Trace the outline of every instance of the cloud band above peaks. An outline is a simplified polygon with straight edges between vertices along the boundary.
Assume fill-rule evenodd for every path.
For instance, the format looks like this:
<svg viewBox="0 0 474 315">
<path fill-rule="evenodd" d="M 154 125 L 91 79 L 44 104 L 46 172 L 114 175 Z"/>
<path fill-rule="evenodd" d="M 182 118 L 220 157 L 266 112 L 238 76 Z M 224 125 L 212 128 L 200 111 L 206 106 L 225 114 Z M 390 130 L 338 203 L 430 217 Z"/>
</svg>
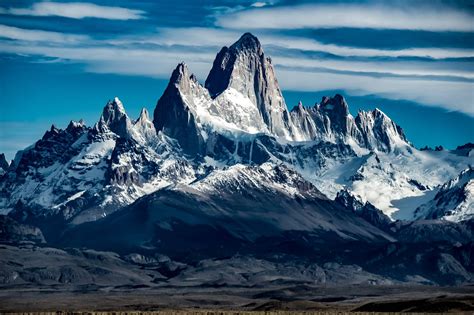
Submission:
<svg viewBox="0 0 474 315">
<path fill-rule="evenodd" d="M 291 7 L 267 7 L 236 12 L 229 16 L 217 17 L 216 24 L 222 27 L 241 29 L 279 29 L 332 28 L 359 28 L 382 29 L 441 31 L 447 31 L 470 32 L 474 31 L 473 15 L 467 12 L 453 8 L 434 6 L 418 6 L 411 8 L 400 8 L 391 6 L 368 4 L 325 5 L 303 5 Z"/>
</svg>

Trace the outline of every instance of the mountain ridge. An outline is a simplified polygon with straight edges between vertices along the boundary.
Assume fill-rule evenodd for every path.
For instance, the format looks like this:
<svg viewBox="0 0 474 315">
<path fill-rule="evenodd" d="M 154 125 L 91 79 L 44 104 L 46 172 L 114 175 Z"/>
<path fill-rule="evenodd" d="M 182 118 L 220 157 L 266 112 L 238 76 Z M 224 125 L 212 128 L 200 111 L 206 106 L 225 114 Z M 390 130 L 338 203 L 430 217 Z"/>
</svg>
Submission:
<svg viewBox="0 0 474 315">
<path fill-rule="evenodd" d="M 157 286 L 169 284 L 207 286 L 281 284 L 338 283 L 391 284 L 395 283 L 456 285 L 472 283 L 474 279 L 472 177 L 471 163 L 474 146 L 466 145 L 454 150 L 418 150 L 410 144 L 402 129 L 380 110 L 360 111 L 354 118 L 342 94 L 324 98 L 308 108 L 301 104 L 288 111 L 271 62 L 257 38 L 247 32 L 232 46 L 221 48 L 203 86 L 183 62 L 177 65 L 164 92 L 158 100 L 152 118 L 145 108 L 136 119 L 129 117 L 121 100 L 115 96 L 106 103 L 96 123 L 90 126 L 72 120 L 64 130 L 51 126 L 37 142 L 18 153 L 10 166 L 3 162 L 0 177 L 0 217 L 3 242 L 21 247 L 5 247 L 1 250 L 11 256 L 4 282 L 37 285 L 65 281 L 87 285 L 100 278 L 101 283 L 135 283 Z M 48 266 L 32 258 L 26 273 L 18 262 L 33 257 L 45 257 L 52 251 L 70 265 Z M 119 274 L 107 280 L 108 274 L 134 269 L 135 276 L 118 281 Z M 51 246 L 59 249 L 24 249 L 24 243 Z M 445 201 L 456 206 L 455 211 L 445 211 Z M 265 266 L 249 273 L 254 263 Z M 99 255 L 97 250 L 110 252 Z"/>
<path fill-rule="evenodd" d="M 470 155 L 463 156 L 448 152 L 419 152 L 410 144 L 401 128 L 380 110 L 360 111 L 355 118 L 349 113 L 349 106 L 343 96 L 325 97 L 313 106 L 307 108 L 301 104 L 289 111 L 282 96 L 270 58 L 266 56 L 258 39 L 248 32 L 229 48 L 225 47 L 218 53 L 204 85 L 191 73 L 185 63 L 180 63 L 172 73 L 167 87 L 157 103 L 151 121 L 145 109 L 135 121 L 129 118 L 122 103 L 117 97 L 107 102 L 99 119 L 93 127 L 86 127 L 83 122 L 72 122 L 64 131 L 53 127 L 33 146 L 19 153 L 2 178 L 3 191 L 0 202 L 3 213 L 7 213 L 16 207 L 18 202 L 44 212 L 43 207 L 65 212 L 65 218 L 92 211 L 89 220 L 96 220 L 145 195 L 172 184 L 187 184 L 220 169 L 239 164 L 283 163 L 298 172 L 332 200 L 341 189 L 349 189 L 391 217 L 393 212 L 401 209 L 394 198 L 415 199 L 411 211 L 421 204 L 433 189 L 426 189 L 443 183 L 458 174 L 468 163 Z M 373 194 L 367 187 L 381 183 L 383 199 Z M 425 173 L 409 167 L 410 162 L 426 169 Z M 400 164 L 389 162 L 395 158 Z"/>
</svg>

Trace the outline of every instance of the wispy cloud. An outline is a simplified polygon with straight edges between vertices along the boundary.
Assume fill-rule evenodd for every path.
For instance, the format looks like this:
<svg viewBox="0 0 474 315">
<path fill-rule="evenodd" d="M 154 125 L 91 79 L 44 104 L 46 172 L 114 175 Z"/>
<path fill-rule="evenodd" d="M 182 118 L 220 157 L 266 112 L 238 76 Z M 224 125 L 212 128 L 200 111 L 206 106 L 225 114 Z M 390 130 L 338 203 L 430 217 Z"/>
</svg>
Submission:
<svg viewBox="0 0 474 315">
<path fill-rule="evenodd" d="M 4 25 L 0 25 L 0 38 L 6 38 L 14 40 L 29 41 L 44 42 L 61 43 L 63 44 L 83 42 L 89 39 L 89 37 L 85 35 L 64 34 L 64 33 L 36 30 L 25 29 Z"/>
<path fill-rule="evenodd" d="M 353 95 L 376 95 L 390 99 L 399 100 L 409 100 L 428 105 L 444 108 L 451 111 L 458 111 L 474 117 L 474 108 L 472 104 L 474 87 L 474 83 L 464 82 L 447 82 L 389 77 L 366 77 L 358 79 L 352 75 L 299 71 L 283 69 L 279 69 L 277 74 L 281 85 L 287 90 L 304 91 L 333 90 L 343 90 L 347 91 Z"/>
<path fill-rule="evenodd" d="M 428 47 L 424 48 L 396 49 L 392 50 L 386 49 L 374 49 L 350 47 L 331 44 L 324 44 L 312 39 L 286 36 L 278 36 L 260 31 L 254 32 L 267 50 L 276 51 L 293 50 L 302 54 L 292 57 L 299 58 L 308 52 L 327 54 L 346 58 L 350 57 L 379 58 L 398 58 L 411 57 L 433 59 L 447 59 L 474 58 L 474 49 Z M 236 30 L 196 27 L 189 28 L 157 28 L 157 34 L 151 34 L 144 36 L 124 36 L 115 39 L 107 40 L 107 42 L 116 45 L 123 45 L 127 46 L 152 44 L 157 45 L 196 47 L 207 47 L 211 51 L 215 51 L 221 47 L 233 42 L 243 34 Z"/>
<path fill-rule="evenodd" d="M 3 9 L 1 12 L 14 15 L 41 16 L 56 16 L 70 18 L 74 19 L 95 18 L 114 20 L 136 20 L 145 18 L 144 11 L 119 7 L 107 6 L 103 6 L 91 3 L 83 2 L 71 2 L 67 3 L 51 2 L 41 2 L 33 4 L 31 7 L 25 8 L 13 8 Z"/>
<path fill-rule="evenodd" d="M 86 37 L 50 32 L 27 30 L 0 25 L 0 36 L 5 33 L 4 37 L 32 41 L 36 38 L 39 41 L 50 39 L 55 42 L 68 41 L 74 45 L 77 41 L 81 45 L 53 47 L 49 45 L 22 43 L 0 43 L 0 51 L 14 53 L 36 55 L 80 61 L 94 62 L 94 66 L 104 70 L 117 63 L 115 71 L 124 71 L 129 67 L 128 74 L 150 75 L 154 76 L 167 75 L 169 70 L 179 61 L 184 60 L 190 63 L 211 63 L 219 47 L 234 41 L 240 34 L 235 31 L 199 28 L 169 28 L 159 29 L 157 35 L 124 37 L 108 40 L 96 41 Z M 444 62 L 440 60 L 435 63 L 429 62 L 407 61 L 385 61 L 373 60 L 359 61 L 351 58 L 337 58 L 333 60 L 308 57 L 303 53 L 287 54 L 285 50 L 273 49 L 272 57 L 275 64 L 290 67 L 329 69 L 349 72 L 390 74 L 388 75 L 458 77 L 462 79 L 473 79 L 472 70 L 472 65 L 466 66 L 466 64 L 454 66 L 452 61 Z M 470 57 L 474 56 L 469 49 L 463 55 L 461 51 L 420 49 L 417 54 L 413 51 L 388 51 L 372 49 L 368 50 L 313 43 L 315 48 L 319 48 L 319 52 L 340 53 L 342 57 L 346 54 L 364 56 L 422 56 L 431 53 L 438 56 L 455 56 Z M 298 41 L 274 36 L 263 36 L 264 46 L 308 47 Z M 204 71 L 197 71 L 199 75 L 205 76 L 208 69 Z M 166 69 L 158 66 L 167 65 Z M 146 66 L 153 64 L 157 67 Z M 10 32 L 3 32 L 4 28 Z"/>
<path fill-rule="evenodd" d="M 222 27 L 241 29 L 294 29 L 317 28 L 364 28 L 410 30 L 472 32 L 474 28 L 473 22 L 474 17 L 471 13 L 448 7 L 417 5 L 413 4 L 408 7 L 387 6 L 382 4 L 325 4 L 262 8 L 258 8 L 236 12 L 230 15 L 218 16 L 216 24 Z"/>
<path fill-rule="evenodd" d="M 450 48 L 441 48 L 431 47 L 423 48 L 415 47 L 407 49 L 382 49 L 360 48 L 329 44 L 324 44 L 312 39 L 283 36 L 263 35 L 261 38 L 263 43 L 273 44 L 282 47 L 311 51 L 317 51 L 324 52 L 340 56 L 351 57 L 424 57 L 436 59 L 455 58 L 465 58 L 474 57 L 474 50 L 470 49 Z"/>
<path fill-rule="evenodd" d="M 349 47 L 331 44 L 325 44 L 309 38 L 284 36 L 257 30 L 255 33 L 265 47 L 274 46 L 284 48 L 288 48 L 301 50 L 322 52 L 347 57 L 424 57 L 436 59 L 455 58 L 467 58 L 474 57 L 474 49 L 448 48 L 438 48 L 434 47 L 401 49 L 376 49 Z M 140 37 L 135 36 L 116 40 L 116 43 L 124 43 L 133 41 L 141 43 L 149 43 L 171 45 L 204 46 L 223 46 L 233 42 L 243 33 L 239 30 L 214 28 L 192 27 L 190 28 L 158 28 L 158 35 L 151 35 Z"/>
<path fill-rule="evenodd" d="M 274 63 L 286 66 L 298 67 L 311 69 L 316 67 L 321 69 L 326 68 L 341 71 L 349 71 L 361 73 L 375 73 L 402 76 L 449 76 L 467 79 L 474 80 L 474 75 L 472 72 L 472 67 L 466 68 L 454 69 L 445 67 L 441 62 L 436 63 L 414 62 L 395 62 L 373 61 L 366 61 L 362 62 L 349 59 L 343 60 L 331 60 L 304 58 L 295 58 L 275 55 L 273 58 Z"/>
<path fill-rule="evenodd" d="M 62 47 L 58 45 L 54 46 L 33 42 L 0 42 L 0 52 L 12 54 L 16 54 L 54 58 L 82 63 L 86 65 L 86 69 L 91 72 L 148 76 L 155 77 L 168 78 L 178 63 L 185 60 L 192 68 L 202 79 L 209 69 L 209 67 L 215 55 L 214 53 L 198 52 L 194 51 L 188 47 L 181 47 L 166 49 L 157 49 L 142 47 L 131 47 L 108 45 L 99 45 L 97 44 L 89 46 L 85 45 L 67 46 Z"/>
<path fill-rule="evenodd" d="M 420 102 L 427 105 L 443 107 L 450 110 L 460 111 L 474 116 L 472 105 L 472 93 L 474 86 L 471 72 L 455 72 L 449 69 L 444 71 L 435 65 L 430 68 L 415 64 L 385 63 L 317 60 L 298 58 L 289 58 L 276 55 L 273 60 L 277 68 L 277 76 L 283 89 L 288 90 L 313 91 L 318 90 L 342 89 L 361 94 L 376 94 L 392 99 L 405 99 Z M 206 78 L 216 52 L 194 51 L 189 46 L 176 46 L 159 49 L 144 46 L 132 47 L 110 45 L 106 46 L 78 47 L 60 47 L 26 42 L 19 44 L 4 42 L 0 44 L 0 51 L 8 53 L 43 56 L 84 63 L 88 72 L 147 76 L 152 77 L 167 78 L 177 63 L 184 60 L 189 64 L 192 72 L 196 73 L 201 82 Z M 453 101 L 453 95 L 455 100 L 464 99 L 465 101 Z"/>
<path fill-rule="evenodd" d="M 256 2 L 250 5 L 253 7 L 257 7 L 257 8 L 266 6 L 268 4 L 265 2 Z"/>
<path fill-rule="evenodd" d="M 68 60 L 85 65 L 84 70 L 91 72 L 120 74 L 167 78 L 178 62 L 185 61 L 202 82 L 205 78 L 219 48 L 232 43 L 241 36 L 243 30 L 251 28 L 253 33 L 258 36 L 277 68 L 277 74 L 283 89 L 314 91 L 330 89 L 342 89 L 363 94 L 377 94 L 393 99 L 404 98 L 467 113 L 474 117 L 473 100 L 474 81 L 473 69 L 474 47 L 464 48 L 413 47 L 404 49 L 360 48 L 320 42 L 303 33 L 295 35 L 299 31 L 281 32 L 279 28 L 352 27 L 385 28 L 436 31 L 441 30 L 472 31 L 471 13 L 459 11 L 453 8 L 440 11 L 439 7 L 404 9 L 379 5 L 360 4 L 338 5 L 308 5 L 292 7 L 269 7 L 272 2 L 266 1 L 266 6 L 257 3 L 250 9 L 239 7 L 214 9 L 217 26 L 180 28 L 174 27 L 149 28 L 157 31 L 149 33 L 140 31 L 127 35 L 116 34 L 100 37 L 21 28 L 4 25 L 0 25 L 0 53 L 47 57 L 55 61 Z M 40 2 L 28 8 L 15 8 L 3 9 L 10 14 L 45 16 L 60 16 L 78 19 L 89 17 L 109 19 L 138 19 L 146 16 L 143 11 L 101 6 L 89 3 L 70 3 Z M 467 100 L 463 102 L 453 101 L 453 96 Z M 82 25 L 86 21 L 76 21 Z"/>
</svg>

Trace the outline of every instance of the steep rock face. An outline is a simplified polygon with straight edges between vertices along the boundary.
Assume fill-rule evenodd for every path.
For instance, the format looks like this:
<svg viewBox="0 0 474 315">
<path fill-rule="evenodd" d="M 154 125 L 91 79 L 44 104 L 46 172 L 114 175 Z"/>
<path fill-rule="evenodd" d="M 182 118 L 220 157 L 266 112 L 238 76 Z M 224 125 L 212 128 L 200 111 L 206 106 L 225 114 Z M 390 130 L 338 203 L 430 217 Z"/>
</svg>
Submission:
<svg viewBox="0 0 474 315">
<path fill-rule="evenodd" d="M 378 109 L 368 112 L 360 111 L 354 121 L 361 132 L 363 139 L 361 143 L 365 148 L 374 149 L 387 152 L 393 151 L 398 146 L 404 146 L 409 144 L 402 129 L 391 120 L 388 116 Z"/>
<path fill-rule="evenodd" d="M 154 112 L 154 126 L 157 131 L 161 131 L 168 136 L 177 140 L 185 152 L 191 154 L 197 154 L 202 153 L 204 140 L 199 130 L 196 120 L 196 106 L 194 102 L 201 90 L 194 76 L 190 76 L 186 65 L 181 62 L 173 72 L 168 85 L 164 93 L 158 101 L 157 105 Z"/>
<path fill-rule="evenodd" d="M 57 162 L 64 162 L 74 154 L 76 153 L 73 143 L 80 139 L 88 130 L 84 123 L 71 121 L 67 128 L 64 130 L 59 129 L 52 125 L 50 130 L 46 131 L 41 140 L 37 141 L 34 145 L 24 150 L 17 153 L 14 160 L 14 165 L 12 165 L 12 170 L 19 176 L 25 176 L 24 172 L 28 172 L 29 167 L 33 165 L 37 168 L 42 167 L 47 167 Z"/>
<path fill-rule="evenodd" d="M 131 121 L 126 113 L 122 103 L 116 96 L 115 98 L 107 103 L 99 120 L 97 127 L 101 130 L 107 128 L 114 133 L 119 136 L 123 138 L 127 138 L 131 136 L 130 132 L 132 125 Z"/>
<path fill-rule="evenodd" d="M 291 140 L 301 140 L 297 132 L 298 131 L 293 125 L 280 89 L 270 58 L 266 57 L 260 43 L 256 37 L 249 33 L 245 33 L 238 41 L 228 48 L 224 47 L 217 55 L 212 68 L 206 80 L 205 86 L 209 91 L 212 97 L 216 98 L 227 90 L 234 90 L 238 93 L 249 99 L 251 103 L 255 105 L 261 118 L 271 134 Z"/>
<path fill-rule="evenodd" d="M 103 188 L 105 171 L 108 166 L 108 158 L 115 143 L 117 136 L 108 129 L 107 125 L 98 123 L 94 128 L 88 128 L 81 122 L 71 122 L 65 130 L 58 129 L 53 126 L 35 145 L 18 153 L 12 166 L 2 182 L 0 204 L 4 211 L 28 209 L 28 216 L 20 215 L 24 220 L 29 216 L 53 215 L 65 204 L 71 202 L 76 202 L 81 199 L 90 201 L 95 199 L 86 192 L 95 192 L 90 195 L 98 194 Z M 67 218 L 76 213 L 77 209 L 73 211 L 68 210 L 62 214 Z M 86 203 L 81 205 L 82 210 L 87 207 Z M 103 133 L 100 128 L 106 128 Z"/>
<path fill-rule="evenodd" d="M 443 219 L 457 222 L 474 218 L 474 168 L 471 167 L 461 172 L 456 178 L 450 180 L 441 186 L 439 190 L 433 199 L 422 205 L 415 210 L 415 217 L 419 219 Z"/>
<path fill-rule="evenodd" d="M 150 121 L 147 111 L 143 110 L 137 120 L 130 120 L 123 105 L 117 97 L 107 103 L 99 120 L 93 128 L 84 127 L 83 122 L 73 122 L 64 131 L 53 126 L 36 145 L 19 153 L 0 183 L 0 209 L 5 213 L 14 208 L 33 207 L 40 213 L 61 213 L 66 220 L 80 223 L 101 218 L 145 195 L 177 183 L 187 184 L 215 172 L 238 165 L 258 166 L 265 163 L 282 164 L 299 173 L 331 199 L 344 187 L 394 219 L 407 219 L 399 214 L 402 208 L 413 207 L 404 213 L 409 215 L 433 193 L 432 187 L 445 182 L 465 168 L 469 157 L 457 151 L 421 152 L 409 146 L 400 128 L 379 110 L 359 113 L 355 119 L 350 115 L 348 105 L 343 96 L 325 97 L 313 107 L 297 106 L 286 120 L 286 108 L 269 59 L 265 56 L 258 40 L 250 34 L 245 34 L 239 41 L 219 53 L 204 88 L 188 70 L 185 64 L 179 64 L 173 72 L 169 83 L 154 112 L 154 122 Z M 22 207 L 15 207 L 20 200 Z M 274 112 L 284 114 L 274 116 Z"/>
<path fill-rule="evenodd" d="M 11 218 L 4 215 L 0 215 L 0 243 L 13 243 L 30 242 L 45 243 L 45 240 L 41 230 L 36 227 L 20 224 Z"/>
<path fill-rule="evenodd" d="M 353 138 L 357 139 L 359 136 L 357 128 L 355 128 L 352 117 L 349 112 L 349 108 L 347 103 L 343 96 L 337 93 L 334 97 L 323 97 L 321 103 L 314 107 L 311 113 L 316 125 L 319 129 L 317 134 L 322 138 L 335 141 L 347 138 Z"/>
<path fill-rule="evenodd" d="M 335 142 L 340 141 L 346 141 L 353 138 L 358 144 L 360 137 L 360 133 L 355 126 L 353 118 L 349 112 L 349 106 L 343 96 L 337 93 L 334 97 L 323 97 L 320 103 L 309 109 L 309 115 L 313 118 L 316 129 L 315 133 L 316 137 L 311 139 L 322 140 Z"/>
<path fill-rule="evenodd" d="M 124 242 L 133 247 L 145 246 L 162 250 L 165 255 L 178 252 L 183 253 L 192 248 L 197 251 L 192 255 L 217 251 L 221 253 L 233 252 L 243 244 L 250 244 L 261 238 L 279 237 L 285 233 L 314 233 L 321 240 L 340 242 L 365 241 L 384 242 L 393 241 L 393 238 L 352 213 L 346 211 L 333 201 L 326 198 L 310 183 L 305 180 L 297 173 L 282 165 L 276 166 L 270 163 L 266 163 L 261 166 L 250 166 L 236 165 L 224 170 L 215 171 L 188 184 L 175 185 L 146 196 L 128 207 L 105 219 L 70 231 L 64 239 L 69 244 L 84 246 L 96 246 L 100 248 L 106 244 L 119 247 Z M 121 230 L 120 236 L 103 231 Z M 97 232 L 104 236 L 97 239 Z"/>
<path fill-rule="evenodd" d="M 157 137 L 156 130 L 153 123 L 150 119 L 148 111 L 146 108 L 142 108 L 139 118 L 133 122 L 133 128 L 135 132 L 137 141 L 142 144 L 149 144 L 157 141 Z"/>
<path fill-rule="evenodd" d="M 357 198 L 351 194 L 346 190 L 342 190 L 336 195 L 335 201 L 345 208 L 352 211 L 356 214 L 364 219 L 368 222 L 377 227 L 383 230 L 388 230 L 390 226 L 391 222 L 390 218 L 383 214 L 383 212 L 376 208 L 369 202 L 364 203 Z"/>
<path fill-rule="evenodd" d="M 0 174 L 1 174 L 7 171 L 9 167 L 9 164 L 6 159 L 4 154 L 2 152 L 0 155 Z"/>
<path fill-rule="evenodd" d="M 91 128 L 86 127 L 83 122 L 71 122 L 66 129 L 62 130 L 52 126 L 36 144 L 18 153 L 13 164 L 0 183 L 0 208 L 3 213 L 9 213 L 22 222 L 47 221 L 47 217 L 55 217 L 59 221 L 77 224 L 101 218 L 144 195 L 173 182 L 190 181 L 194 178 L 194 168 L 183 162 L 177 151 L 175 143 L 163 134 L 158 134 L 149 118 L 146 110 L 142 110 L 139 118 L 133 121 L 128 117 L 120 100 L 116 98 L 106 104 L 98 122 Z"/>
<path fill-rule="evenodd" d="M 299 104 L 291 111 L 291 115 L 295 124 L 299 126 L 300 132 L 304 139 L 335 142 L 342 142 L 365 149 L 386 152 L 394 151 L 398 147 L 404 147 L 409 145 L 401 128 L 397 125 L 381 111 L 377 109 L 370 112 L 360 111 L 355 119 L 349 112 L 349 107 L 343 96 L 337 94 L 333 97 L 323 97 L 320 103 L 312 107 L 305 107 Z"/>
<path fill-rule="evenodd" d="M 252 142 L 256 135 L 263 134 L 290 141 L 321 141 L 351 145 L 358 153 L 362 150 L 375 150 L 390 152 L 399 147 L 409 146 L 401 129 L 384 114 L 378 110 L 371 112 L 362 112 L 355 118 L 350 114 L 347 102 L 341 95 L 337 94 L 333 97 L 323 97 L 320 103 L 308 108 L 300 104 L 289 113 L 275 75 L 271 60 L 265 55 L 258 39 L 247 32 L 232 46 L 223 48 L 217 55 L 204 87 L 200 85 L 195 76 L 189 73 L 186 65 L 181 64 L 174 70 L 167 88 L 158 103 L 154 113 L 154 124 L 157 131 L 162 131 L 168 136 L 177 140 L 185 152 L 191 155 L 199 154 L 203 156 L 216 150 L 212 145 L 219 138 L 218 134 L 234 141 Z"/>
<path fill-rule="evenodd" d="M 290 114 L 293 120 L 298 127 L 302 135 L 306 140 L 315 139 L 319 137 L 318 131 L 318 127 L 320 128 L 323 126 L 317 126 L 316 123 L 311 114 L 311 109 L 304 107 L 301 101 L 291 110 Z"/>
</svg>

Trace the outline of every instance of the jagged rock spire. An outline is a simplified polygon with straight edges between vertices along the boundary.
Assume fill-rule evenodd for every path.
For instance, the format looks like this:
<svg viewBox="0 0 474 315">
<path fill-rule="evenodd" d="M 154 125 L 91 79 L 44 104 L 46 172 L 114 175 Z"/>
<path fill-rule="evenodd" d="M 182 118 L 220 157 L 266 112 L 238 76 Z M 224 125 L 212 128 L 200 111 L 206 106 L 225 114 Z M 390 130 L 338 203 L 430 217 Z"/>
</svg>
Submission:
<svg viewBox="0 0 474 315">
<path fill-rule="evenodd" d="M 362 146 L 367 148 L 376 149 L 384 151 L 393 151 L 396 146 L 403 145 L 407 145 L 409 144 L 401 127 L 394 123 L 387 115 L 377 108 L 372 111 L 359 111 L 359 112 L 355 119 L 355 123 L 363 139 Z"/>
<path fill-rule="evenodd" d="M 154 113 L 153 123 L 157 132 L 161 131 L 170 137 L 176 139 L 186 153 L 193 155 L 201 153 L 203 149 L 203 145 L 204 141 L 198 127 L 194 111 L 193 94 L 193 90 L 199 87 L 196 79 L 192 74 L 191 76 L 185 63 L 179 63 L 172 73 L 169 83 L 163 94 L 158 101 Z M 185 95 L 191 96 L 183 99 Z"/>
<path fill-rule="evenodd" d="M 105 132 L 109 130 L 123 138 L 129 138 L 130 136 L 131 122 L 128 116 L 122 103 L 118 97 L 116 97 L 112 100 L 109 100 L 105 106 L 102 114 L 98 122 L 95 126 L 94 129 L 100 132 Z"/>
<path fill-rule="evenodd" d="M 150 119 L 148 111 L 146 108 L 142 108 L 138 119 L 134 122 L 133 127 L 134 132 L 135 130 L 135 137 L 138 141 L 143 143 L 151 141 L 156 138 L 156 130 L 153 123 Z"/>
<path fill-rule="evenodd" d="M 248 32 L 242 35 L 238 41 L 233 44 L 230 48 L 231 50 L 242 51 L 249 51 L 257 53 L 259 55 L 263 55 L 263 50 L 259 41 L 257 37 L 252 34 Z"/>
<path fill-rule="evenodd" d="M 358 115 L 356 119 L 350 114 L 348 104 L 342 95 L 337 94 L 333 97 L 323 97 L 320 103 L 312 107 L 304 108 L 301 103 L 289 114 L 270 59 L 266 57 L 258 39 L 250 33 L 246 33 L 230 47 L 223 47 L 216 57 L 203 88 L 189 71 L 185 63 L 180 63 L 173 72 L 169 83 L 154 112 L 154 124 L 157 131 L 162 131 L 169 136 L 178 140 L 187 152 L 202 153 L 207 149 L 204 144 L 210 131 L 228 128 L 222 132 L 229 134 L 228 130 L 237 130 L 249 133 L 263 133 L 292 141 L 322 141 L 350 143 L 365 149 L 391 151 L 395 146 L 407 144 L 402 130 L 378 110 Z"/>
<path fill-rule="evenodd" d="M 338 94 L 337 93 L 334 97 L 330 97 L 324 96 L 321 101 L 320 106 L 319 104 L 321 110 L 332 113 L 335 115 L 344 117 L 349 115 L 349 108 L 347 103 L 345 99 L 342 95 Z"/>
<path fill-rule="evenodd" d="M 9 164 L 7 160 L 6 159 L 5 155 L 2 152 L 0 155 L 0 170 L 7 171 L 9 167 Z"/>
<path fill-rule="evenodd" d="M 138 117 L 137 123 L 143 123 L 148 122 L 150 121 L 149 114 L 148 110 L 146 108 L 142 108 L 142 110 L 140 112 L 139 119 Z"/>
<path fill-rule="evenodd" d="M 263 50 L 258 39 L 250 33 L 244 33 L 239 40 L 229 47 L 224 46 L 217 55 L 214 61 L 213 66 L 205 82 L 205 86 L 209 91 L 212 96 L 216 96 L 224 91 L 231 83 L 232 75 L 235 63 L 236 63 L 239 56 L 245 54 L 249 56 L 252 55 L 258 59 L 263 58 Z"/>
<path fill-rule="evenodd" d="M 126 113 L 124 107 L 122 103 L 117 96 L 113 100 L 109 100 L 103 110 L 102 116 L 106 124 L 109 125 L 119 122 L 123 117 L 126 117 Z"/>
<path fill-rule="evenodd" d="M 270 58 L 266 57 L 258 39 L 250 33 L 245 33 L 239 40 L 229 47 L 223 47 L 214 60 L 213 66 L 206 80 L 205 85 L 212 97 L 215 98 L 226 90 L 232 89 L 240 93 L 251 101 L 257 108 L 262 119 L 267 126 L 270 133 L 274 135 L 288 139 L 294 139 L 295 131 L 277 80 L 276 79 L 272 63 Z"/>
</svg>

